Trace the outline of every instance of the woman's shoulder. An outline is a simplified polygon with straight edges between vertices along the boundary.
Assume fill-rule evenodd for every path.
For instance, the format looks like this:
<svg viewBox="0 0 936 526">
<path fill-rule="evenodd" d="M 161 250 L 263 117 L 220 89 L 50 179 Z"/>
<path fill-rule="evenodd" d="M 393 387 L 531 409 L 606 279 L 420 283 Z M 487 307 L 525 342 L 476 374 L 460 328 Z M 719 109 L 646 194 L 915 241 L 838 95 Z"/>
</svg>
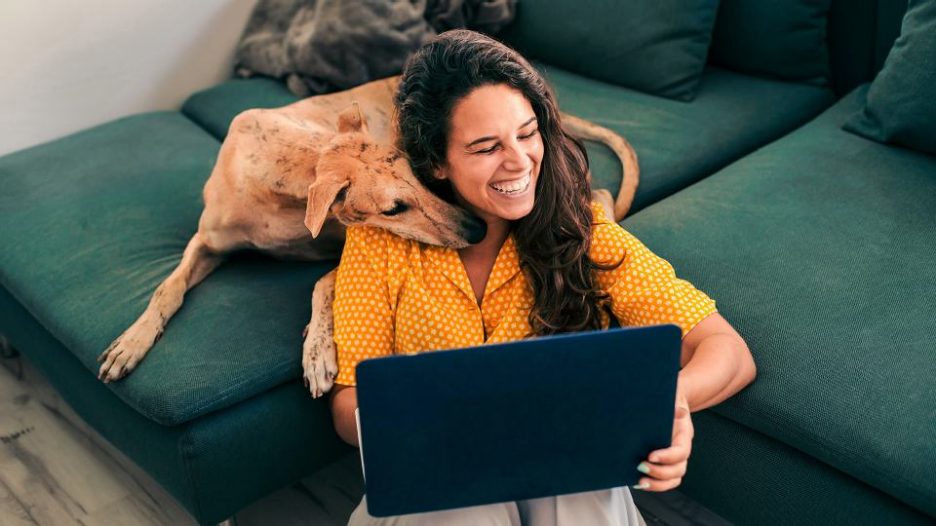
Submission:
<svg viewBox="0 0 936 526">
<path fill-rule="evenodd" d="M 589 257 L 594 261 L 601 263 L 615 263 L 622 259 L 626 254 L 631 236 L 621 225 L 609 218 L 603 205 L 597 201 L 591 201 L 592 218 L 591 237 L 589 248 Z"/>
<path fill-rule="evenodd" d="M 607 212 L 602 204 L 598 200 L 593 200 L 589 202 L 593 218 L 593 226 L 609 224 L 617 224 L 608 218 Z"/>
<path fill-rule="evenodd" d="M 363 224 L 347 226 L 344 251 L 364 252 L 371 260 L 383 260 L 406 251 L 412 241 L 406 239 L 385 229 Z"/>
</svg>

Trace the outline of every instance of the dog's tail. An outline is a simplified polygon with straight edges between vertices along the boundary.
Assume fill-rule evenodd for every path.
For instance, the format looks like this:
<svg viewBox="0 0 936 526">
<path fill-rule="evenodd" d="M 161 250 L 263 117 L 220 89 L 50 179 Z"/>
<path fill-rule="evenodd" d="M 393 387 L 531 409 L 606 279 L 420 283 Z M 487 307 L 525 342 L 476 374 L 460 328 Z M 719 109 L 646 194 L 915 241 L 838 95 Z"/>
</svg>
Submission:
<svg viewBox="0 0 936 526">
<path fill-rule="evenodd" d="M 614 213 L 615 221 L 620 221 L 625 217 L 633 202 L 639 182 L 639 166 L 636 153 L 628 141 L 613 131 L 583 119 L 564 113 L 562 113 L 562 122 L 566 131 L 580 139 L 589 140 L 603 143 L 612 149 L 621 162 L 623 172 L 620 190 L 614 204 Z"/>
</svg>

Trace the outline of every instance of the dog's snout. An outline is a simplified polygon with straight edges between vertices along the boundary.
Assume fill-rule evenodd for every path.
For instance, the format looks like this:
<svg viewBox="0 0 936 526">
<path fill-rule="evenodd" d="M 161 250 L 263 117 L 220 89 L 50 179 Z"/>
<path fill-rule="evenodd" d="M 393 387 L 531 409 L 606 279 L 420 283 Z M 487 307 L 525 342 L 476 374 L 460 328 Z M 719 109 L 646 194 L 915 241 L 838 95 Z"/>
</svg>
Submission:
<svg viewBox="0 0 936 526">
<path fill-rule="evenodd" d="M 460 234 L 468 243 L 473 244 L 477 243 L 483 240 L 486 235 L 487 225 L 483 220 L 473 215 L 467 215 L 462 219 L 460 224 L 461 230 Z"/>
</svg>

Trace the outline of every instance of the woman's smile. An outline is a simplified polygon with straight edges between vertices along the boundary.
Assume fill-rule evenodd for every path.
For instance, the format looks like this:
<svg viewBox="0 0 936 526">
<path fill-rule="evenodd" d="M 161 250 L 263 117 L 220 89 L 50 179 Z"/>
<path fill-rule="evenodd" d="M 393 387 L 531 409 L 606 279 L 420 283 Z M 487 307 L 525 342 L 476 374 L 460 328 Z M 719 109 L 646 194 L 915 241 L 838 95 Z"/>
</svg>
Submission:
<svg viewBox="0 0 936 526">
<path fill-rule="evenodd" d="M 531 174 L 528 172 L 527 174 L 519 178 L 510 180 L 504 180 L 492 183 L 489 184 L 489 187 L 493 188 L 496 192 L 506 198 L 514 198 L 525 194 L 530 189 L 532 178 Z"/>
</svg>

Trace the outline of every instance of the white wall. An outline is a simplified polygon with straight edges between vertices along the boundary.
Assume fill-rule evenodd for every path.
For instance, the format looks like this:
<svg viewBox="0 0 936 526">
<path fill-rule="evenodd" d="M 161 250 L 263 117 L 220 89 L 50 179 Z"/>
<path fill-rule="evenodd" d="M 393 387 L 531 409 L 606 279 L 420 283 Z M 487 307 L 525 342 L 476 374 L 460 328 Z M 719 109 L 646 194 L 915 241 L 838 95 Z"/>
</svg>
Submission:
<svg viewBox="0 0 936 526">
<path fill-rule="evenodd" d="M 59 137 L 118 117 L 151 110 L 178 109 L 191 92 L 219 83 L 230 76 L 235 46 L 256 0 L 0 0 L 0 155 Z"/>
</svg>

